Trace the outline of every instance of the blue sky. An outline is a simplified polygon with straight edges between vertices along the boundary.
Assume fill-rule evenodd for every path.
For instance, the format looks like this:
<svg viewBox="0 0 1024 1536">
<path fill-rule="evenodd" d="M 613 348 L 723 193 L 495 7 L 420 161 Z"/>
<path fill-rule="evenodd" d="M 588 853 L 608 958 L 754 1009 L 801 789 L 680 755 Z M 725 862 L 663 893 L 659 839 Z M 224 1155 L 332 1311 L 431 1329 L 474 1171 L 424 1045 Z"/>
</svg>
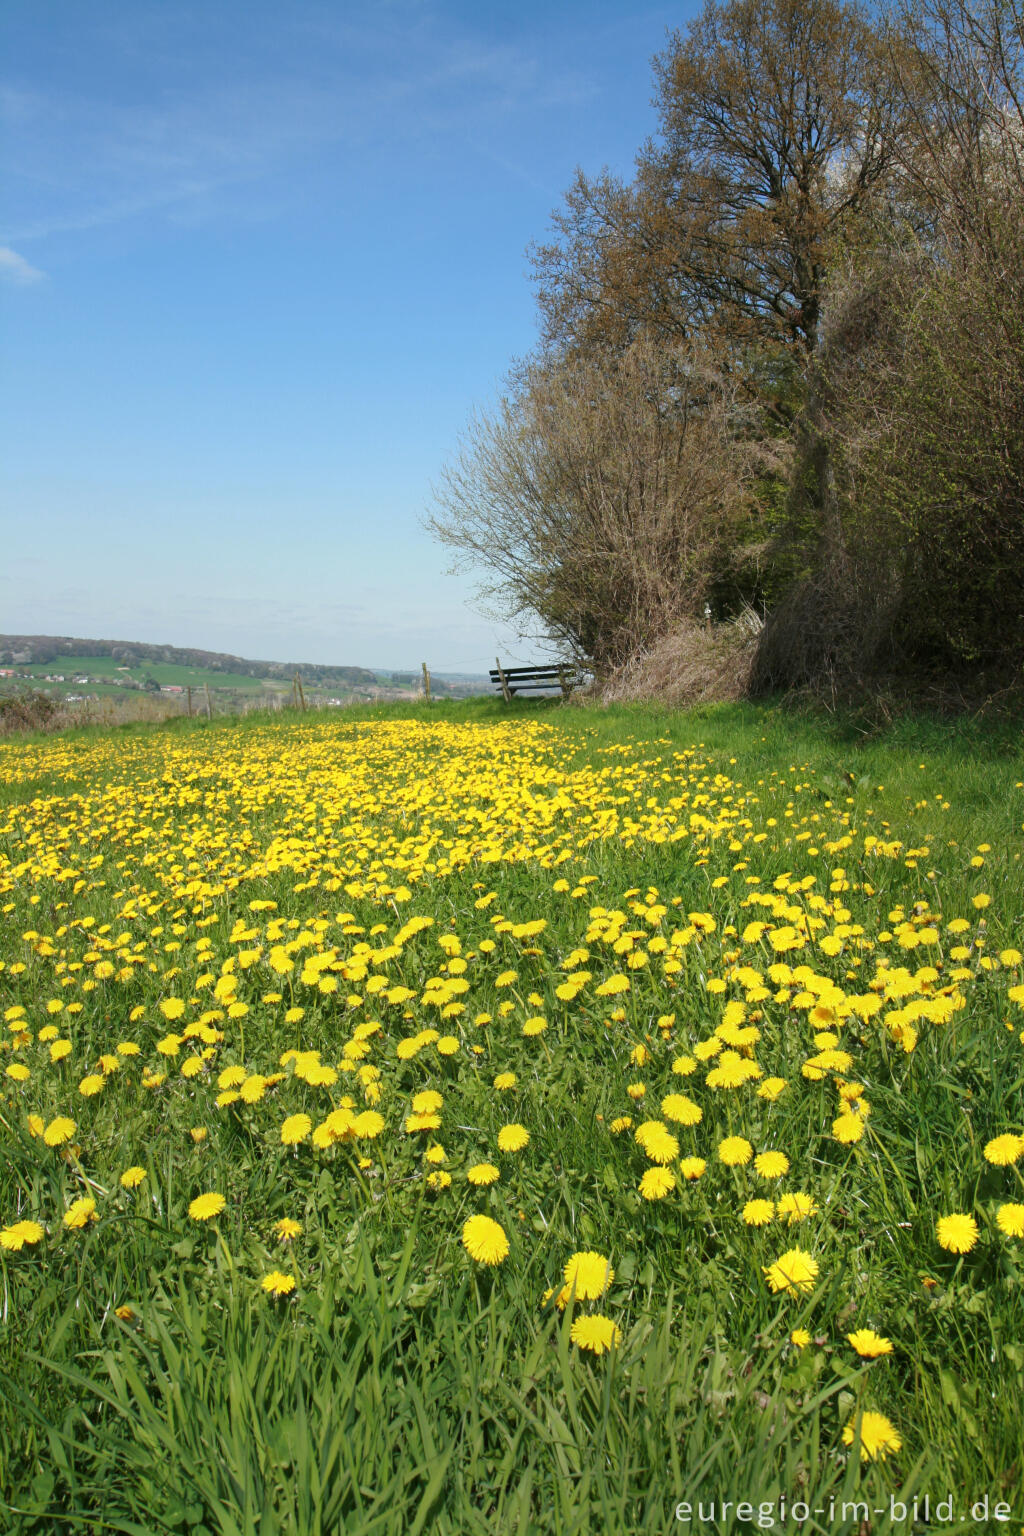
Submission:
<svg viewBox="0 0 1024 1536">
<path fill-rule="evenodd" d="M 629 174 L 636 149 L 655 128 L 649 60 L 693 5 L 425 0 L 203 0 L 5 0 L 0 30 L 5 199 L 0 226 L 0 295 L 5 359 L 0 394 L 4 558 L 0 565 L 0 631 L 148 640 L 281 660 L 482 671 L 496 655 L 529 661 L 539 649 L 472 610 L 473 577 L 447 574 L 451 557 L 421 529 L 431 490 L 473 410 L 493 402 L 510 361 L 534 345 L 535 317 L 525 247 L 543 235 L 577 165 Z"/>
</svg>

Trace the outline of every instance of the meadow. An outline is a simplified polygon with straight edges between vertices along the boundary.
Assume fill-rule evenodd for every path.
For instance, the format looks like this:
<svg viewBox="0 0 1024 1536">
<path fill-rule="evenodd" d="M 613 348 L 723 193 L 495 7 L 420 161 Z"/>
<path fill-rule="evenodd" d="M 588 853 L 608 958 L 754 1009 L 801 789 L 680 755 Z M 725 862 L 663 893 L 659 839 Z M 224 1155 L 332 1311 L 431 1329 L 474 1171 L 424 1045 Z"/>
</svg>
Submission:
<svg viewBox="0 0 1024 1536">
<path fill-rule="evenodd" d="M 768 707 L 730 706 L 692 715 L 480 703 L 220 720 L 0 743 L 0 1529 L 242 1536 L 379 1533 L 960 1530 L 1024 1527 L 1024 766 L 1013 733 L 908 723 L 877 736 Z"/>
</svg>

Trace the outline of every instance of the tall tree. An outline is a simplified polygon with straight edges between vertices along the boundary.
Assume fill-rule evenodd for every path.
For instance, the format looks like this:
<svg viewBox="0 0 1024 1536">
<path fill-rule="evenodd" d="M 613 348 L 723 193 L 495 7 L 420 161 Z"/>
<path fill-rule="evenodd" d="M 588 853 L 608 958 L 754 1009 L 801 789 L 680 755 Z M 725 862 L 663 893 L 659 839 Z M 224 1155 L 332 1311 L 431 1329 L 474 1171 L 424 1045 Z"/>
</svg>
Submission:
<svg viewBox="0 0 1024 1536">
<path fill-rule="evenodd" d="M 796 400 L 784 381 L 801 372 L 817 347 L 822 297 L 831 253 L 851 228 L 891 167 L 898 117 L 882 40 L 867 12 L 853 0 L 710 0 L 701 14 L 654 62 L 661 135 L 643 146 L 632 186 L 605 174 L 591 181 L 580 172 L 554 220 L 556 239 L 533 250 L 546 346 L 560 352 L 623 347 L 643 331 L 682 340 L 698 333 L 706 345 L 711 340 L 786 420 L 792 417 Z"/>
</svg>

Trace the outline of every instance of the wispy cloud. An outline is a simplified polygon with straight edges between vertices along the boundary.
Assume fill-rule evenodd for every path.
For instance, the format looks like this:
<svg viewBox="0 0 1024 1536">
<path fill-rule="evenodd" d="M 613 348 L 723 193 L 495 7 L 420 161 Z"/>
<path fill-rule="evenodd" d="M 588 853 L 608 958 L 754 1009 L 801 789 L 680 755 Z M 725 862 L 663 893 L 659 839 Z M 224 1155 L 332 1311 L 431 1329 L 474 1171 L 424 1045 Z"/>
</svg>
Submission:
<svg viewBox="0 0 1024 1536">
<path fill-rule="evenodd" d="M 17 286 L 26 286 L 40 281 L 45 275 L 14 250 L 6 246 L 0 246 L 0 279 Z"/>
<path fill-rule="evenodd" d="M 341 167 L 350 156 L 362 160 L 414 138 L 441 153 L 470 142 L 509 175 L 531 183 L 534 174 L 499 147 L 510 142 L 510 130 L 556 102 L 569 110 L 590 98 L 594 86 L 583 71 L 552 70 L 542 51 L 518 42 L 497 42 L 413 0 L 403 0 L 366 12 L 322 6 L 318 0 L 299 0 L 272 25 L 228 35 L 233 4 L 216 13 L 144 7 L 106 39 L 84 28 L 81 46 L 93 50 L 105 39 L 105 69 L 91 86 L 38 76 L 0 83 L 0 107 L 13 151 L 6 239 L 13 244 L 158 213 L 175 221 L 239 215 L 295 185 L 295 168 L 331 155 Z M 231 70 L 223 68 L 230 44 Z"/>
</svg>

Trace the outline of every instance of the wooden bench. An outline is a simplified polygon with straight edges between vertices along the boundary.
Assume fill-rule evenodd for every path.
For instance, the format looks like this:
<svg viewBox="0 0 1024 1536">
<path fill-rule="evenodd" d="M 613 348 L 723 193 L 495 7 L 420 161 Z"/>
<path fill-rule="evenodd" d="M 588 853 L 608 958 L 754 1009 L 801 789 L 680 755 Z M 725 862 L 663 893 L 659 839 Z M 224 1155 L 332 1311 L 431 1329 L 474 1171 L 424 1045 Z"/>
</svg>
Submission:
<svg viewBox="0 0 1024 1536">
<path fill-rule="evenodd" d="M 568 698 L 574 689 L 585 681 L 584 675 L 574 666 L 567 664 L 519 667 L 502 667 L 500 659 L 496 658 L 496 669 L 491 669 L 489 675 L 491 681 L 502 694 L 507 703 L 515 693 L 549 691 L 559 687 L 563 698 Z"/>
</svg>

